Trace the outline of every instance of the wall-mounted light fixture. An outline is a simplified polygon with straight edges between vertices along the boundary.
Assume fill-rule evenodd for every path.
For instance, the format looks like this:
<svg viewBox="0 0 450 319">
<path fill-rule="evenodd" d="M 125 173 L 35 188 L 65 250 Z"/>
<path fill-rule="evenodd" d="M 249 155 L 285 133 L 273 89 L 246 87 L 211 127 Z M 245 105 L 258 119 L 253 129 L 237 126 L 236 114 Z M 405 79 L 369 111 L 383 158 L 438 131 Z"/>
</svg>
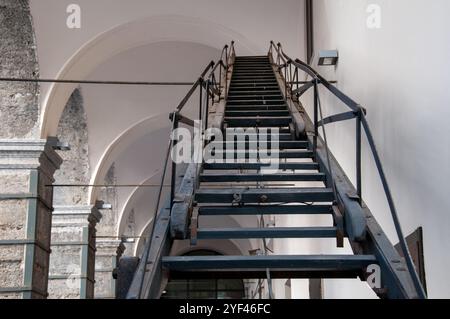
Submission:
<svg viewBox="0 0 450 319">
<path fill-rule="evenodd" d="M 100 200 L 98 202 L 97 200 L 95 206 L 97 209 L 106 210 L 112 210 L 112 204 L 106 203 L 104 201 Z"/>
<path fill-rule="evenodd" d="M 318 65 L 321 66 L 334 66 L 337 64 L 339 56 L 338 55 L 338 51 L 336 50 L 322 50 L 320 51 L 319 52 L 319 58 Z"/>
<path fill-rule="evenodd" d="M 124 236 L 126 237 L 122 237 L 122 243 L 135 243 L 136 239 L 135 241 L 135 238 L 131 237 L 128 237 Z"/>
<path fill-rule="evenodd" d="M 56 137 L 48 137 L 47 139 L 48 143 L 54 150 L 67 151 L 71 150 L 70 145 L 66 142 L 61 141 Z"/>
</svg>

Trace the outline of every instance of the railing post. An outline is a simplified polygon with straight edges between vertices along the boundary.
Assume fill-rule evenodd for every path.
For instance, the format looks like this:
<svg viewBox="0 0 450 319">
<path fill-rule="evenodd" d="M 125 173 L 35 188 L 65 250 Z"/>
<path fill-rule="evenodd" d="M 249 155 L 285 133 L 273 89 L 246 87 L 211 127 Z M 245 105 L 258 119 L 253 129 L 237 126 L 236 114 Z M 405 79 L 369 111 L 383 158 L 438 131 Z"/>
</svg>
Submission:
<svg viewBox="0 0 450 319">
<path fill-rule="evenodd" d="M 361 113 L 362 111 L 360 107 L 356 118 L 356 175 L 357 193 L 359 200 L 360 204 L 362 204 L 362 176 L 361 169 L 362 171 L 361 152 Z"/>
<path fill-rule="evenodd" d="M 281 57 L 280 48 L 281 44 L 279 42 L 277 45 L 277 64 L 280 65 L 280 61 Z"/>
<path fill-rule="evenodd" d="M 202 118 L 202 107 L 203 83 L 204 80 L 201 77 L 199 80 L 199 119 L 201 122 Z"/>
<path fill-rule="evenodd" d="M 226 63 L 226 68 L 228 69 L 229 60 L 228 55 L 228 45 L 225 49 L 225 57 L 226 61 L 225 65 Z"/>
<path fill-rule="evenodd" d="M 319 100 L 318 91 L 318 82 L 317 77 L 314 81 L 314 132 L 313 143 L 314 153 L 317 149 L 318 129 L 318 98 Z"/>
<path fill-rule="evenodd" d="M 210 84 L 210 80 L 208 79 L 206 83 L 206 108 L 205 123 L 204 125 L 205 131 L 208 127 L 209 109 L 209 96 Z"/>
<path fill-rule="evenodd" d="M 285 95 L 286 103 L 288 98 L 287 94 L 288 90 L 287 89 L 288 82 L 287 79 L 288 81 L 287 77 L 288 73 L 287 75 L 287 64 L 285 67 L 284 77 L 285 91 Z"/>
<path fill-rule="evenodd" d="M 175 197 L 176 177 L 176 163 L 174 158 L 171 158 L 171 184 L 170 205 L 171 209 L 173 206 L 174 201 Z M 172 134 L 171 132 L 172 135 L 178 127 L 178 113 L 174 111 L 173 116 Z M 177 140 L 173 140 L 172 145 L 173 150 L 176 144 L 177 144 Z M 173 138 L 173 136 L 170 137 Z"/>
<path fill-rule="evenodd" d="M 222 64 L 220 64 L 219 71 L 219 91 L 221 90 L 221 86 L 222 72 L 222 66 L 223 68 Z"/>
<path fill-rule="evenodd" d="M 225 85 L 224 85 L 225 87 L 224 98 L 227 99 L 228 89 L 228 72 L 229 70 L 228 65 L 228 61 L 227 64 L 225 71 Z"/>
</svg>

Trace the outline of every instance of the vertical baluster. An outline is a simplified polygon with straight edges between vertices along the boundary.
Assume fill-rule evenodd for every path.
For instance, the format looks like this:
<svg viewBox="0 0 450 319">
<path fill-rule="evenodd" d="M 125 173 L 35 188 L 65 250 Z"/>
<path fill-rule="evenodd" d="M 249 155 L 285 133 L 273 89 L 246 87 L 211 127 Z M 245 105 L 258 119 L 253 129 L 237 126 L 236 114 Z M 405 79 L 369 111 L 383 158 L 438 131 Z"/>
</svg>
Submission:
<svg viewBox="0 0 450 319">
<path fill-rule="evenodd" d="M 317 149 L 318 128 L 318 82 L 316 78 L 314 81 L 314 129 L 313 146 L 315 152 Z"/>
<path fill-rule="evenodd" d="M 356 172 L 357 196 L 358 194 L 360 205 L 362 202 L 362 174 L 361 169 L 362 171 L 361 152 L 361 109 L 359 109 L 358 114 L 356 118 Z"/>
<path fill-rule="evenodd" d="M 171 202 L 171 209 L 172 207 L 174 202 L 176 182 L 176 167 L 175 158 L 172 158 L 171 167 L 171 199 L 170 204 Z M 178 127 L 178 113 L 174 111 L 173 116 L 173 118 L 172 135 Z M 172 145 L 172 149 L 174 149 L 177 142 L 176 140 L 173 140 Z M 164 183 L 164 180 L 161 182 Z"/>
</svg>

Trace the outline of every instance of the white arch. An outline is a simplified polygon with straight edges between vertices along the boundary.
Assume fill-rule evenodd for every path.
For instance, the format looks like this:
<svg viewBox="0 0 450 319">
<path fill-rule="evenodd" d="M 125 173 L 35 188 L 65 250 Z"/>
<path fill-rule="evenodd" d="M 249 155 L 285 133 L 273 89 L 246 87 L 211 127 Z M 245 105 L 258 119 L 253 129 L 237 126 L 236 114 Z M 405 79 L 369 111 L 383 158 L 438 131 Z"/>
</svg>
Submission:
<svg viewBox="0 0 450 319">
<path fill-rule="evenodd" d="M 200 240 L 196 246 L 191 246 L 189 240 L 181 241 L 175 241 L 171 254 L 172 255 L 182 255 L 193 250 L 200 250 L 202 249 L 215 251 L 223 255 L 247 255 L 249 249 L 259 248 L 249 239 L 242 239 L 238 240 L 230 239 L 225 239 L 223 240 Z M 144 243 L 143 236 L 150 231 L 150 227 L 153 221 L 153 217 L 151 217 L 140 232 L 133 248 L 133 255 L 137 256 Z M 241 225 L 233 218 L 229 216 L 224 216 L 225 224 L 222 226 L 235 227 L 240 227 Z"/>
<path fill-rule="evenodd" d="M 158 130 L 169 126 L 169 121 L 166 113 L 160 113 L 146 118 L 132 125 L 115 139 L 115 140 L 110 143 L 102 155 L 93 172 L 92 172 L 90 184 L 94 185 L 103 183 L 108 170 L 112 164 L 123 151 L 130 145 L 150 132 L 149 127 L 152 130 Z M 91 187 L 89 190 L 89 202 L 93 205 L 97 199 L 99 189 L 96 187 Z"/>
<path fill-rule="evenodd" d="M 164 15 L 162 16 L 153 16 L 117 26 L 97 36 L 78 50 L 62 68 L 57 77 L 59 79 L 84 79 L 99 65 L 116 55 L 127 50 L 148 44 L 166 41 L 178 41 L 202 44 L 219 49 L 234 39 L 243 54 L 254 54 L 263 52 L 264 48 L 260 48 L 241 34 L 214 22 L 198 18 L 191 18 L 175 15 Z M 68 99 L 77 85 L 53 83 L 45 97 L 40 119 L 41 137 L 45 138 L 56 134 L 59 118 Z"/>
<path fill-rule="evenodd" d="M 124 216 L 129 207 L 133 202 L 132 200 L 134 199 L 137 193 L 142 187 L 144 185 L 151 181 L 154 178 L 159 175 L 162 171 L 161 169 L 158 169 L 149 177 L 143 180 L 138 186 L 133 189 L 125 201 L 119 214 L 117 226 L 117 231 L 116 235 L 119 236 L 121 235 L 122 227 L 122 222 L 125 216 Z"/>
</svg>

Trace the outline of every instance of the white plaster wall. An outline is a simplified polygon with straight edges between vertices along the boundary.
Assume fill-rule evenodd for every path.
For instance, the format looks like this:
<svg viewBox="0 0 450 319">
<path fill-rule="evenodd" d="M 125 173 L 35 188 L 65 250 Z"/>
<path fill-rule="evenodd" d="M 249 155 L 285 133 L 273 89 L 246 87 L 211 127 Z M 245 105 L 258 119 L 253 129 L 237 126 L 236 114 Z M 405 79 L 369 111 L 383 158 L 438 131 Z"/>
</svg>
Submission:
<svg viewBox="0 0 450 319">
<path fill-rule="evenodd" d="M 405 234 L 409 234 L 419 226 L 424 228 L 425 263 L 429 298 L 450 298 L 450 283 L 446 274 L 450 259 L 450 235 L 448 231 L 450 224 L 450 200 L 448 193 L 450 143 L 448 139 L 450 128 L 448 124 L 450 95 L 448 88 L 450 77 L 450 43 L 448 39 L 450 2 L 443 0 L 426 1 L 422 0 L 369 0 L 314 0 L 315 16 L 315 49 L 338 49 L 340 57 L 336 70 L 324 66 L 318 69 L 329 80 L 338 80 L 337 86 L 369 110 L 367 117 L 373 132 L 391 188 Z M 364 199 L 393 242 L 398 242 L 371 157 L 365 148 L 363 159 L 363 193 Z M 354 123 L 332 125 L 327 127 L 329 142 L 333 151 L 348 174 L 354 179 Z M 371 293 L 364 294 L 359 290 L 349 291 L 349 286 L 340 284 L 336 281 L 325 281 L 325 297 L 332 298 L 353 296 L 360 297 L 371 297 Z M 366 24 L 366 7 L 371 3 L 380 4 L 382 11 L 381 29 L 367 29 Z M 345 110 L 343 106 L 323 93 L 322 101 L 326 114 L 333 114 Z M 305 98 L 304 102 L 311 107 L 311 98 Z"/>
</svg>

